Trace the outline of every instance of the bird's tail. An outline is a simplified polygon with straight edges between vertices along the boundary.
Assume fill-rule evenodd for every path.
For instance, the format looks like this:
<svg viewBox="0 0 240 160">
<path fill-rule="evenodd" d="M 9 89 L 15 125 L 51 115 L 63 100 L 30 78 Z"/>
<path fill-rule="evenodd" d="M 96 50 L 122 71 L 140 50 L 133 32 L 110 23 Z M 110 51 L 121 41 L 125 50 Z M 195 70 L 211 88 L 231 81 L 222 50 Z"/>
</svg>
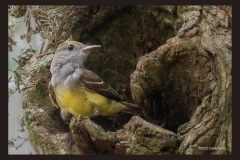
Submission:
<svg viewBox="0 0 240 160">
<path fill-rule="evenodd" d="M 123 110 L 121 111 L 123 112 L 136 115 L 143 116 L 144 116 L 143 112 L 141 108 L 135 104 L 130 103 L 122 101 L 121 104 L 122 104 L 127 107 L 125 108 L 127 109 Z"/>
</svg>

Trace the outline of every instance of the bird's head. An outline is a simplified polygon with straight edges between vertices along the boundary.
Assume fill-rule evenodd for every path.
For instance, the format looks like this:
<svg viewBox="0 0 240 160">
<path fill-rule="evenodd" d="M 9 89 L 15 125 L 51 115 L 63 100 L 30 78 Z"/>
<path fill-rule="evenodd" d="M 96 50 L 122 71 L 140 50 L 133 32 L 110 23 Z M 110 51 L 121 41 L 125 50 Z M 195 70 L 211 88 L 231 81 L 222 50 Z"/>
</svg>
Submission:
<svg viewBox="0 0 240 160">
<path fill-rule="evenodd" d="M 59 45 L 55 53 L 52 63 L 51 70 L 54 69 L 59 69 L 65 65 L 70 65 L 82 67 L 85 60 L 88 55 L 95 50 L 101 47 L 100 45 L 85 45 L 79 42 L 73 41 L 65 41 Z"/>
<path fill-rule="evenodd" d="M 73 41 L 66 41 L 62 43 L 58 46 L 58 47 L 53 58 L 50 70 L 52 74 L 52 80 L 51 80 L 53 84 L 59 83 L 65 81 L 67 78 L 67 82 L 73 81 L 78 79 L 81 75 L 83 71 L 83 64 L 87 56 L 93 51 L 102 46 L 98 45 L 85 45 L 79 42 Z"/>
</svg>

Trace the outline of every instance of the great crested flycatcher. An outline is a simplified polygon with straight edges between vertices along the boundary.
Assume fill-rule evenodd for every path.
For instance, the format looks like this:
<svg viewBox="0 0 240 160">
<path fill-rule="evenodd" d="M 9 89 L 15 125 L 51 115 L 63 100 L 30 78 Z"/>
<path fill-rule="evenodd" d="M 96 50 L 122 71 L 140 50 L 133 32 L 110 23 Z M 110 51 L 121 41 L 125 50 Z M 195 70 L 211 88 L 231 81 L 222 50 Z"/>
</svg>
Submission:
<svg viewBox="0 0 240 160">
<path fill-rule="evenodd" d="M 94 115 L 99 115 L 106 116 L 121 111 L 139 115 L 142 115 L 142 111 L 139 107 L 134 104 L 129 103 L 121 101 L 119 94 L 112 88 L 103 81 L 99 76 L 83 67 L 83 64 L 86 58 L 90 53 L 96 49 L 102 47 L 99 45 L 92 45 L 88 46 L 76 41 L 69 41 L 67 40 L 58 46 L 53 59 L 50 70 L 52 75 L 51 80 L 49 84 L 49 92 L 50 98 L 52 102 L 55 106 L 67 111 L 75 115 L 89 116 Z"/>
</svg>

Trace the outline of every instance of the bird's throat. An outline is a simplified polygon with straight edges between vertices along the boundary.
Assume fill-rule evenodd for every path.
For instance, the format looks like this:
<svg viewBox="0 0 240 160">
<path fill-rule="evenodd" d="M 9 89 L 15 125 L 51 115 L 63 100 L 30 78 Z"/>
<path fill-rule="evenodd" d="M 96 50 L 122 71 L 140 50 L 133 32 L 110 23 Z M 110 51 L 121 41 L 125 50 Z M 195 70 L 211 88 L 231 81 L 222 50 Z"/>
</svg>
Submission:
<svg viewBox="0 0 240 160">
<path fill-rule="evenodd" d="M 60 85 L 63 86 L 68 86 L 78 82 L 79 79 L 83 73 L 83 68 L 80 67 L 75 65 L 66 65 L 60 68 L 59 72 L 55 72 L 52 76 L 51 83 L 52 81 L 53 86 L 55 86 L 55 87 Z"/>
</svg>

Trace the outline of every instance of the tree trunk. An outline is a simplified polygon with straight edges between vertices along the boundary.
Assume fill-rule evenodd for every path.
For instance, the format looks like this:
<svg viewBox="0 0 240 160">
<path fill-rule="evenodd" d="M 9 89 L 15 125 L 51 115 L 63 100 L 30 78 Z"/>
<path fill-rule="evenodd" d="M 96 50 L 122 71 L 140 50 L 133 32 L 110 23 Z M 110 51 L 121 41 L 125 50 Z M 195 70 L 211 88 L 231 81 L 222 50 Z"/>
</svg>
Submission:
<svg viewBox="0 0 240 160">
<path fill-rule="evenodd" d="M 95 72 L 116 90 L 124 100 L 134 102 L 143 109 L 145 117 L 133 116 L 121 113 L 106 117 L 92 118 L 74 116 L 71 120 L 70 126 L 66 125 L 60 117 L 58 109 L 52 107 L 49 100 L 47 86 L 51 76 L 49 70 L 50 62 L 39 66 L 30 77 L 34 80 L 35 87 L 25 90 L 23 97 L 23 101 L 25 113 L 25 120 L 33 147 L 38 154 L 232 154 L 232 22 L 232 6 L 118 6 L 110 7 L 88 6 L 74 6 L 73 18 L 65 20 L 58 28 L 70 28 L 62 32 L 58 31 L 58 36 L 51 40 L 56 45 L 72 33 L 73 39 L 84 43 L 99 44 L 103 47 L 98 53 L 91 55 L 84 66 Z"/>
<path fill-rule="evenodd" d="M 202 7 L 178 7 L 179 16 L 186 21 L 179 30 L 177 36 L 170 39 L 156 50 L 141 58 L 138 63 L 136 71 L 131 76 L 131 87 L 134 101 L 140 106 L 142 106 L 145 113 L 149 121 L 162 126 L 166 128 L 177 132 L 180 143 L 177 153 L 182 154 L 231 154 L 232 150 L 232 72 L 232 52 L 231 48 L 232 44 L 231 21 L 231 7 L 227 6 L 206 6 Z"/>
</svg>

